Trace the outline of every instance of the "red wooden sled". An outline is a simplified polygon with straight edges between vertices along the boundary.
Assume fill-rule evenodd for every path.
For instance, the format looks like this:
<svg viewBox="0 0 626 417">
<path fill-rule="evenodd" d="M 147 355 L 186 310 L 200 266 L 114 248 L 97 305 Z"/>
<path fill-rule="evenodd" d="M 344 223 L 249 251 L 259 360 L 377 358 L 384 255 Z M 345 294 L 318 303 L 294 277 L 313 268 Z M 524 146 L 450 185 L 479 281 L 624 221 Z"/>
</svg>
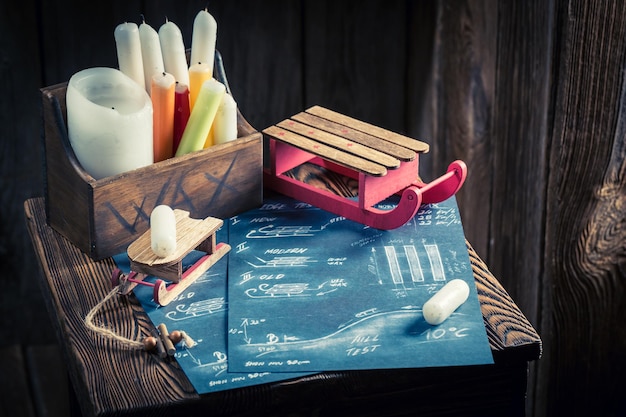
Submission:
<svg viewBox="0 0 626 417">
<path fill-rule="evenodd" d="M 264 186 L 291 197 L 308 203 L 351 220 L 379 229 L 388 230 L 402 226 L 414 217 L 421 204 L 441 202 L 454 195 L 461 187 L 467 175 L 467 167 L 463 161 L 457 160 L 450 164 L 447 173 L 429 183 L 424 183 L 418 179 L 419 153 L 426 153 L 429 148 L 428 144 L 346 116 L 319 106 L 315 106 L 264 130 L 269 140 L 270 166 L 264 173 Z M 285 174 L 292 169 L 305 163 L 312 163 L 351 178 L 358 180 L 358 201 L 349 199 L 304 183 Z M 399 203 L 393 210 L 383 210 L 372 207 L 395 193 L 401 196 Z"/>
</svg>

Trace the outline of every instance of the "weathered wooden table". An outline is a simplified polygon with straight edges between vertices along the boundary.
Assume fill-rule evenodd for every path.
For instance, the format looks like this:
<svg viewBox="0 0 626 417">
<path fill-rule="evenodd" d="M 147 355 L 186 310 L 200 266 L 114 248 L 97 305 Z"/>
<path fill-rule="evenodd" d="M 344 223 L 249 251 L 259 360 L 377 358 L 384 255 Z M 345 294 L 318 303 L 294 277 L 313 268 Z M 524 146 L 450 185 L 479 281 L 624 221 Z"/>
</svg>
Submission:
<svg viewBox="0 0 626 417">
<path fill-rule="evenodd" d="M 38 198 L 25 201 L 25 213 L 31 238 L 42 269 L 42 288 L 49 312 L 53 318 L 75 394 L 75 400 L 83 416 L 196 415 L 227 416 L 321 416 L 333 415 L 356 416 L 439 415 L 524 416 L 528 363 L 541 357 L 541 338 L 468 242 L 468 247 L 487 333 L 495 361 L 495 365 L 458 367 L 327 372 L 291 380 L 202 395 L 197 393 L 175 360 L 125 348 L 88 330 L 84 324 L 84 317 L 110 290 L 110 276 L 115 264 L 111 258 L 95 262 L 47 225 L 44 200 Z M 147 315 L 134 297 L 118 299 L 116 307 L 103 311 L 103 319 L 129 338 L 147 333 L 152 325 Z"/>
</svg>

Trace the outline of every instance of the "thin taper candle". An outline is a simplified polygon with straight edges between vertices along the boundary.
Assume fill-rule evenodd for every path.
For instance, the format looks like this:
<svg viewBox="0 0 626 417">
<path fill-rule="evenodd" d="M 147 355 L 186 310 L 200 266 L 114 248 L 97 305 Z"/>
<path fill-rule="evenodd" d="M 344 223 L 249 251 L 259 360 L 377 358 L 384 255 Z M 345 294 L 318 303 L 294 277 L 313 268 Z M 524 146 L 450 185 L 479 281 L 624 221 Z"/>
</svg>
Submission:
<svg viewBox="0 0 626 417">
<path fill-rule="evenodd" d="M 158 33 L 162 51 L 165 71 L 173 75 L 177 81 L 189 86 L 188 64 L 187 64 L 185 47 L 181 31 L 175 23 L 168 21 L 160 27 Z"/>
<path fill-rule="evenodd" d="M 200 62 L 208 64 L 212 71 L 214 64 L 214 57 L 216 45 L 217 31 L 217 22 L 207 10 L 201 10 L 195 17 L 193 25 L 191 49 L 191 57 L 190 62 L 195 63 Z"/>
<path fill-rule="evenodd" d="M 175 89 L 175 104 L 174 125 L 173 154 L 176 154 L 179 145 L 190 115 L 189 91 L 188 86 L 177 82 Z"/>
<path fill-rule="evenodd" d="M 152 84 L 151 88 L 152 92 L 151 98 L 153 107 L 153 142 L 154 162 L 162 161 L 172 157 L 173 153 L 174 120 L 175 106 L 175 79 L 171 74 L 163 72 L 162 74 L 156 75 L 152 78 Z"/>
<path fill-rule="evenodd" d="M 141 46 L 138 27 L 135 23 L 126 22 L 118 25 L 115 29 L 114 34 L 119 67 L 120 71 L 128 76 L 144 89 L 145 87 Z"/>
<path fill-rule="evenodd" d="M 189 69 L 189 92 L 190 108 L 192 111 L 200 90 L 205 81 L 212 78 L 212 68 L 206 63 L 197 62 L 191 65 Z"/>
<path fill-rule="evenodd" d="M 165 71 L 159 38 L 156 30 L 144 22 L 139 27 L 139 33 L 141 48 L 141 52 L 146 91 L 151 94 L 152 77 L 162 73 Z"/>
</svg>

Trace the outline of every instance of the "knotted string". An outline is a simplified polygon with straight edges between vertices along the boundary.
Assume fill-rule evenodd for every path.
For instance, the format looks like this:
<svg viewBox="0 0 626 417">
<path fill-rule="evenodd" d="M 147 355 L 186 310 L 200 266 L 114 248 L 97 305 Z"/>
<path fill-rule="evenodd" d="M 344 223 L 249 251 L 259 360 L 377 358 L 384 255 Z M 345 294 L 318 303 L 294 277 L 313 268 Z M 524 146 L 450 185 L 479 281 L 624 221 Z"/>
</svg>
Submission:
<svg viewBox="0 0 626 417">
<path fill-rule="evenodd" d="M 133 340 L 119 335 L 108 328 L 97 326 L 93 321 L 98 312 L 108 300 L 117 294 L 119 288 L 115 287 L 97 304 L 94 306 L 86 316 L 84 320 L 85 326 L 94 332 L 119 342 L 125 346 L 134 349 L 143 349 L 144 345 L 142 341 Z"/>
<path fill-rule="evenodd" d="M 84 322 L 87 328 L 103 336 L 117 341 L 122 344 L 122 345 L 132 349 L 147 349 L 143 341 L 133 340 L 120 335 L 108 328 L 96 325 L 94 322 L 94 318 L 105 303 L 118 293 L 118 288 L 114 287 L 98 304 L 95 305 L 85 317 Z M 193 348 L 197 343 L 185 332 L 181 330 L 182 339 L 187 348 Z"/>
</svg>

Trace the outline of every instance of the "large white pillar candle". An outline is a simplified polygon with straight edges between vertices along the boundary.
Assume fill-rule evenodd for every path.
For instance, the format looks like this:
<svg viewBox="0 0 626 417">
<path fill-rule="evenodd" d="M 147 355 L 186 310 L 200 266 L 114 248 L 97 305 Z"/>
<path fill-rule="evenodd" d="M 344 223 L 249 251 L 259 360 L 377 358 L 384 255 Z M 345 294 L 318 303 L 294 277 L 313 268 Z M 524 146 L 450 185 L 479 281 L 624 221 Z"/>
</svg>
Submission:
<svg viewBox="0 0 626 417">
<path fill-rule="evenodd" d="M 182 33 L 176 24 L 170 21 L 168 21 L 160 27 L 158 33 L 163 57 L 165 72 L 172 74 L 178 83 L 189 85 L 189 81 L 188 66 L 186 58 L 186 53 Z"/>
<path fill-rule="evenodd" d="M 198 63 L 204 63 L 208 65 L 212 72 L 214 65 L 214 57 L 216 45 L 217 31 L 217 22 L 207 10 L 201 10 L 195 17 L 193 25 L 190 62 L 193 64 Z"/>
<path fill-rule="evenodd" d="M 153 147 L 152 106 L 150 98 L 145 90 L 122 72 L 112 68 L 96 67 L 83 70 L 73 75 L 68 84 L 66 95 L 68 134 L 72 148 L 84 170 L 97 180 L 148 165 L 153 162 Z"/>
<path fill-rule="evenodd" d="M 141 44 L 140 39 L 138 26 L 134 23 L 127 22 L 118 25 L 114 32 L 119 67 L 120 71 L 127 75 L 136 82 L 143 88 L 145 88 L 145 84 L 143 68 Z"/>
<path fill-rule="evenodd" d="M 141 53 L 143 64 L 144 77 L 146 89 L 149 94 L 151 94 L 151 85 L 153 76 L 161 74 L 164 72 L 164 65 L 159 38 L 158 34 L 154 28 L 144 22 L 139 27 L 139 32 L 141 47 Z"/>
</svg>

